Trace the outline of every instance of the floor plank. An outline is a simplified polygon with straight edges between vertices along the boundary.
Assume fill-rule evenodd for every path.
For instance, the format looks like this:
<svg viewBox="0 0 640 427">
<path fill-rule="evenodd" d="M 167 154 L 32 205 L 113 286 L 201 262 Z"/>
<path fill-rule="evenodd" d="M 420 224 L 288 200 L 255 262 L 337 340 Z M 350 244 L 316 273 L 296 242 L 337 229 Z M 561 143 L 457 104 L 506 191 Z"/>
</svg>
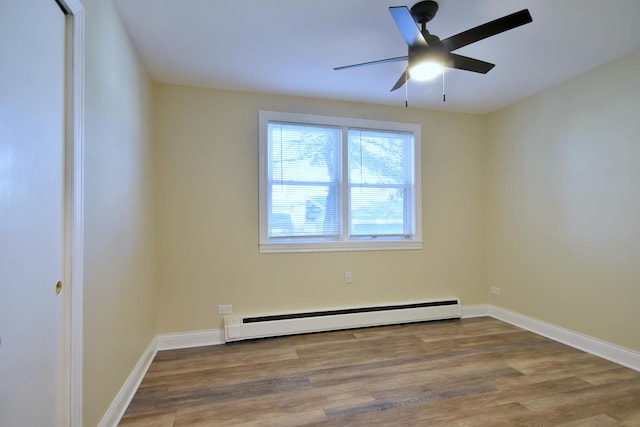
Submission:
<svg viewBox="0 0 640 427">
<path fill-rule="evenodd" d="M 640 373 L 491 318 L 476 318 L 350 330 L 256 340 L 209 347 L 158 352 L 120 424 L 124 426 L 301 426 L 305 425 L 322 426 L 553 426 L 576 427 L 605 426 L 640 426 Z"/>
</svg>

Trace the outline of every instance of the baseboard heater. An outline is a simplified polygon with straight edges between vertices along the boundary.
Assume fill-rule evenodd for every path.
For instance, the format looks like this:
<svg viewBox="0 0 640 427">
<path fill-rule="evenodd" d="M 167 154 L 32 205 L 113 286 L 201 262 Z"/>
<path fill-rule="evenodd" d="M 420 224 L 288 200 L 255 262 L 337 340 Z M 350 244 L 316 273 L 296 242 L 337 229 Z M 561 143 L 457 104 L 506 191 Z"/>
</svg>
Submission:
<svg viewBox="0 0 640 427">
<path fill-rule="evenodd" d="M 459 299 L 444 300 L 381 306 L 360 307 L 320 311 L 257 316 L 238 317 L 230 316 L 224 318 L 224 326 L 225 342 L 268 337 L 336 330 L 437 320 L 461 318 L 462 312 Z"/>
</svg>

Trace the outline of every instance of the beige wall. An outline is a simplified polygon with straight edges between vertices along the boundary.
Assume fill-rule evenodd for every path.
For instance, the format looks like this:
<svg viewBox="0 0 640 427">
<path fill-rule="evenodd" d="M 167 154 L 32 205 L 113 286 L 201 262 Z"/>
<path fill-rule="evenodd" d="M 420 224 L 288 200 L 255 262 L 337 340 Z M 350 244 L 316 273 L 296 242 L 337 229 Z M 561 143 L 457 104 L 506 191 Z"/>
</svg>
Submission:
<svg viewBox="0 0 640 427">
<path fill-rule="evenodd" d="M 154 314 L 155 296 L 155 236 L 153 208 L 153 150 L 149 134 L 152 85 L 146 72 L 142 67 L 122 28 L 111 0 L 82 0 L 86 10 L 86 101 L 85 162 L 85 220 L 84 359 L 83 386 L 84 426 L 96 426 L 155 334 Z"/>
<path fill-rule="evenodd" d="M 157 333 L 166 333 L 220 328 L 222 319 L 216 312 L 217 304 L 233 304 L 234 313 L 257 314 L 457 297 L 465 304 L 486 303 L 484 179 L 486 120 L 483 116 L 443 113 L 420 110 L 237 92 L 157 85 L 155 89 L 154 139 L 157 144 L 158 188 L 158 264 Z M 258 113 L 260 109 L 291 112 L 413 122 L 422 124 L 423 225 L 424 249 L 415 251 L 282 254 L 258 254 Z M 344 271 L 352 271 L 354 284 L 344 285 Z"/>
<path fill-rule="evenodd" d="M 490 303 L 632 349 L 640 351 L 640 310 L 637 305 L 640 300 L 640 78 L 640 52 L 586 74 L 505 109 L 490 116 L 488 176 L 488 284 L 502 288 L 501 296 L 489 296 Z"/>
</svg>

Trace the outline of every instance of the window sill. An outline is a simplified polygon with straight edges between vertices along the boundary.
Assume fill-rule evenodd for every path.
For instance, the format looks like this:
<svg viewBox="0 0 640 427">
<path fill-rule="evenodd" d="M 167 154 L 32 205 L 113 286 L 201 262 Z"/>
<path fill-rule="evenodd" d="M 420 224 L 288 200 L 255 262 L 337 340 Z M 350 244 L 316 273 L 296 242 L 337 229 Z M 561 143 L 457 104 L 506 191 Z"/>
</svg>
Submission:
<svg viewBox="0 0 640 427">
<path fill-rule="evenodd" d="M 391 241 L 369 242 L 328 242 L 310 243 L 306 242 L 290 243 L 260 243 L 259 248 L 260 253 L 296 253 L 319 252 L 368 251 L 403 250 L 420 250 L 423 246 L 423 241 Z"/>
</svg>

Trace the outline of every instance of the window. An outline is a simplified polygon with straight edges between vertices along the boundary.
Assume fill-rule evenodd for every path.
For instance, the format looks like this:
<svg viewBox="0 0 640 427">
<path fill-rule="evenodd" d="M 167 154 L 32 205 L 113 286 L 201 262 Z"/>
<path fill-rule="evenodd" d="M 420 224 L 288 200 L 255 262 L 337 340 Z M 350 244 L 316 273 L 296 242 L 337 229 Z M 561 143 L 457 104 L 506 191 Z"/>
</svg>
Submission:
<svg viewBox="0 0 640 427">
<path fill-rule="evenodd" d="M 422 248 L 421 233 L 420 164 L 420 126 L 415 124 L 260 111 L 259 117 L 260 245 L 260 252 L 295 252 L 363 250 L 417 249 Z"/>
</svg>

